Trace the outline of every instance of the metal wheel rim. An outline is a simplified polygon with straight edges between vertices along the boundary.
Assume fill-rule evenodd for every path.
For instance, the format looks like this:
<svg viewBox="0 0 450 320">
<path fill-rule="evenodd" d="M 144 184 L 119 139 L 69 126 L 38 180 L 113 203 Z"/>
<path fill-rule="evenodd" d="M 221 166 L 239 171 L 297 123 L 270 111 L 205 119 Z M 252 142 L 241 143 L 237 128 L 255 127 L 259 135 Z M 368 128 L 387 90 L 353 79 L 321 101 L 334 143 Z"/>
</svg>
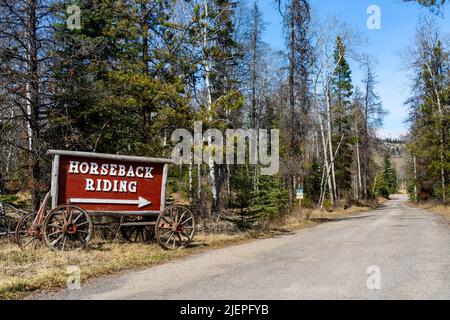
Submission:
<svg viewBox="0 0 450 320">
<path fill-rule="evenodd" d="M 165 249 L 177 249 L 187 247 L 192 241 L 195 234 L 195 218 L 192 212 L 187 207 L 181 206 L 172 206 L 165 209 L 158 217 L 155 227 L 155 235 L 160 246 Z"/>
<path fill-rule="evenodd" d="M 15 232 L 15 239 L 17 244 L 21 250 L 25 250 L 29 249 L 34 250 L 38 248 L 42 242 L 42 227 L 38 225 L 33 225 L 36 215 L 36 213 L 29 213 L 20 220 L 16 227 Z"/>
<path fill-rule="evenodd" d="M 63 205 L 56 208 L 49 213 L 45 219 L 43 231 L 46 244 L 51 250 L 56 251 L 80 250 L 86 247 L 92 236 L 93 230 L 91 218 L 89 216 L 86 211 L 76 206 L 68 205 Z"/>
</svg>

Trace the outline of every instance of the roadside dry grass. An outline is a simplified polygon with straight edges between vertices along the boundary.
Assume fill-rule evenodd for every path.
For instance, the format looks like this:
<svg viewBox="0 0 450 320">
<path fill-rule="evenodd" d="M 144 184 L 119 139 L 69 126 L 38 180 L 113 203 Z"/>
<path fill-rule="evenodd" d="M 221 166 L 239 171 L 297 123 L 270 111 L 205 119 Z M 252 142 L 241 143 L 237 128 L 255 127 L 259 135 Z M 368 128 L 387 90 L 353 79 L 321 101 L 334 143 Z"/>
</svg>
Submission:
<svg viewBox="0 0 450 320">
<path fill-rule="evenodd" d="M 293 231 L 317 225 L 318 224 L 332 221 L 340 218 L 358 214 L 369 211 L 374 207 L 355 207 L 357 206 L 346 209 L 338 209 L 332 212 L 328 212 L 324 210 L 314 210 L 308 209 L 298 210 L 290 215 L 284 216 L 265 225 L 264 230 L 272 230 Z"/>
<path fill-rule="evenodd" d="M 117 241 L 110 242 L 102 241 L 94 241 L 87 250 L 72 252 L 53 252 L 44 247 L 34 251 L 23 252 L 13 244 L 0 241 L 0 299 L 19 299 L 37 291 L 48 291 L 65 287 L 67 283 L 67 266 L 80 266 L 82 283 L 88 279 L 95 277 L 109 275 L 125 270 L 136 269 L 164 263 L 193 254 L 197 254 L 208 250 L 221 248 L 257 239 L 266 238 L 310 227 L 342 217 L 357 214 L 372 209 L 370 208 L 354 207 L 346 210 L 337 210 L 331 213 L 317 210 L 300 210 L 292 214 L 266 224 L 259 231 L 250 231 L 233 234 L 197 234 L 191 248 L 173 251 L 164 251 L 156 243 L 146 244 L 134 244 Z M 309 215 L 309 220 L 305 219 Z"/>
<path fill-rule="evenodd" d="M 446 217 L 450 220 L 450 206 L 448 205 L 439 204 L 433 203 L 418 203 L 408 202 L 408 205 L 412 207 L 424 209 L 441 215 Z"/>
</svg>

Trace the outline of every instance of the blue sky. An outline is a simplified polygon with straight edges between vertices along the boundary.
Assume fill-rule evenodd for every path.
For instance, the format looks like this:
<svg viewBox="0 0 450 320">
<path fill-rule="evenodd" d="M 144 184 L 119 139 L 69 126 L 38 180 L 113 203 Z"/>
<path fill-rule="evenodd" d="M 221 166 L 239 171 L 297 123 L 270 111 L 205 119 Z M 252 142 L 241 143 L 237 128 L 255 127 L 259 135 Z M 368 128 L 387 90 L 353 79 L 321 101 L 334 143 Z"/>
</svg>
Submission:
<svg viewBox="0 0 450 320">
<path fill-rule="evenodd" d="M 376 89 L 382 100 L 384 108 L 388 110 L 390 114 L 386 119 L 381 135 L 395 136 L 407 130 L 407 124 L 403 123 L 406 117 L 406 109 L 404 103 L 408 96 L 408 73 L 402 58 L 402 54 L 413 41 L 417 23 L 421 15 L 427 13 L 427 9 L 422 8 L 416 4 L 410 3 L 403 3 L 399 0 L 310 0 L 311 5 L 315 8 L 320 20 L 330 17 L 337 17 L 342 21 L 351 25 L 359 30 L 368 41 L 367 45 L 360 48 L 364 52 L 369 54 L 377 59 L 378 63 L 376 67 L 379 83 Z M 270 44 L 273 49 L 281 51 L 285 46 L 282 30 L 282 20 L 274 0 L 258 0 L 267 26 L 264 36 L 264 41 Z M 367 9 L 371 5 L 378 5 L 381 10 L 381 30 L 370 30 L 366 27 L 368 18 Z M 443 31 L 450 32 L 450 11 L 443 17 L 436 17 Z M 362 76 L 358 66 L 354 64 L 352 68 L 354 82 L 358 85 Z"/>
</svg>

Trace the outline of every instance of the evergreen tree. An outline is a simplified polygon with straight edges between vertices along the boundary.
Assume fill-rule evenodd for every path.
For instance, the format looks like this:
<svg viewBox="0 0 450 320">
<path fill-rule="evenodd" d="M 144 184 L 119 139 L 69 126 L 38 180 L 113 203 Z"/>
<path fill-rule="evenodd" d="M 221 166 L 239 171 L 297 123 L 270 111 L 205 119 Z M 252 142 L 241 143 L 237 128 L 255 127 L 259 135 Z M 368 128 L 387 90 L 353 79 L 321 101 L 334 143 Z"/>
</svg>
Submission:
<svg viewBox="0 0 450 320">
<path fill-rule="evenodd" d="M 350 66 L 346 59 L 346 47 L 342 39 L 338 35 L 336 42 L 334 56 L 334 60 L 336 67 L 334 75 L 332 79 L 332 88 L 333 114 L 334 118 L 333 125 L 333 145 L 335 150 L 339 147 L 335 161 L 337 197 L 341 198 L 348 194 L 351 188 L 351 170 L 353 158 L 352 155 L 352 146 L 354 142 L 352 135 L 352 101 L 353 89 Z"/>
<path fill-rule="evenodd" d="M 377 181 L 375 187 L 377 194 L 382 196 L 388 199 L 391 194 L 395 194 L 398 190 L 398 186 L 397 173 L 393 167 L 391 161 L 391 157 L 389 153 L 386 153 L 383 159 L 382 169 L 380 173 L 377 178 Z"/>
<path fill-rule="evenodd" d="M 383 175 L 385 182 L 386 180 L 388 190 L 390 194 L 395 194 L 398 190 L 398 177 L 397 173 L 395 169 L 392 165 L 391 157 L 389 153 L 388 152 L 385 156 L 383 166 Z"/>
<path fill-rule="evenodd" d="M 249 170 L 246 168 L 240 168 L 235 171 L 231 181 L 234 192 L 233 200 L 231 198 L 231 207 L 235 209 L 237 214 L 238 219 L 232 220 L 239 228 L 247 228 L 258 219 L 258 211 L 252 210 L 251 206 L 254 199 L 248 195 L 252 193 L 253 188 L 252 181 L 252 177 Z"/>
<path fill-rule="evenodd" d="M 252 209 L 256 212 L 258 218 L 275 218 L 287 212 L 289 208 L 289 195 L 288 190 L 284 188 L 279 177 L 275 176 L 260 176 L 258 183 L 257 190 L 252 193 L 253 203 Z"/>
<path fill-rule="evenodd" d="M 314 203 L 318 203 L 320 197 L 322 178 L 322 169 L 318 160 L 317 157 L 314 157 L 307 171 L 304 186 L 305 184 L 305 195 L 306 199 L 313 201 Z"/>
</svg>

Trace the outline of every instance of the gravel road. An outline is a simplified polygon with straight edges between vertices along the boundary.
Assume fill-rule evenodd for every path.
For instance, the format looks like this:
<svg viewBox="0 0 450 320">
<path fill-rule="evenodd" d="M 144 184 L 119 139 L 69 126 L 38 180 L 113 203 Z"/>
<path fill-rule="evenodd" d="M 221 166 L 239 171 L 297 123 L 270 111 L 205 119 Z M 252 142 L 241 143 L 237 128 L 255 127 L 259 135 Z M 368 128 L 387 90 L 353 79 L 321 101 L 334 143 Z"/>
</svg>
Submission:
<svg viewBox="0 0 450 320">
<path fill-rule="evenodd" d="M 404 196 L 397 196 L 379 208 L 364 214 L 341 219 L 309 229 L 286 235 L 216 250 L 140 271 L 129 272 L 113 277 L 100 278 L 83 285 L 81 290 L 65 290 L 55 294 L 39 297 L 46 299 L 228 299 L 236 300 L 255 299 L 450 299 L 450 223 L 442 217 L 425 211 L 406 207 Z"/>
</svg>

